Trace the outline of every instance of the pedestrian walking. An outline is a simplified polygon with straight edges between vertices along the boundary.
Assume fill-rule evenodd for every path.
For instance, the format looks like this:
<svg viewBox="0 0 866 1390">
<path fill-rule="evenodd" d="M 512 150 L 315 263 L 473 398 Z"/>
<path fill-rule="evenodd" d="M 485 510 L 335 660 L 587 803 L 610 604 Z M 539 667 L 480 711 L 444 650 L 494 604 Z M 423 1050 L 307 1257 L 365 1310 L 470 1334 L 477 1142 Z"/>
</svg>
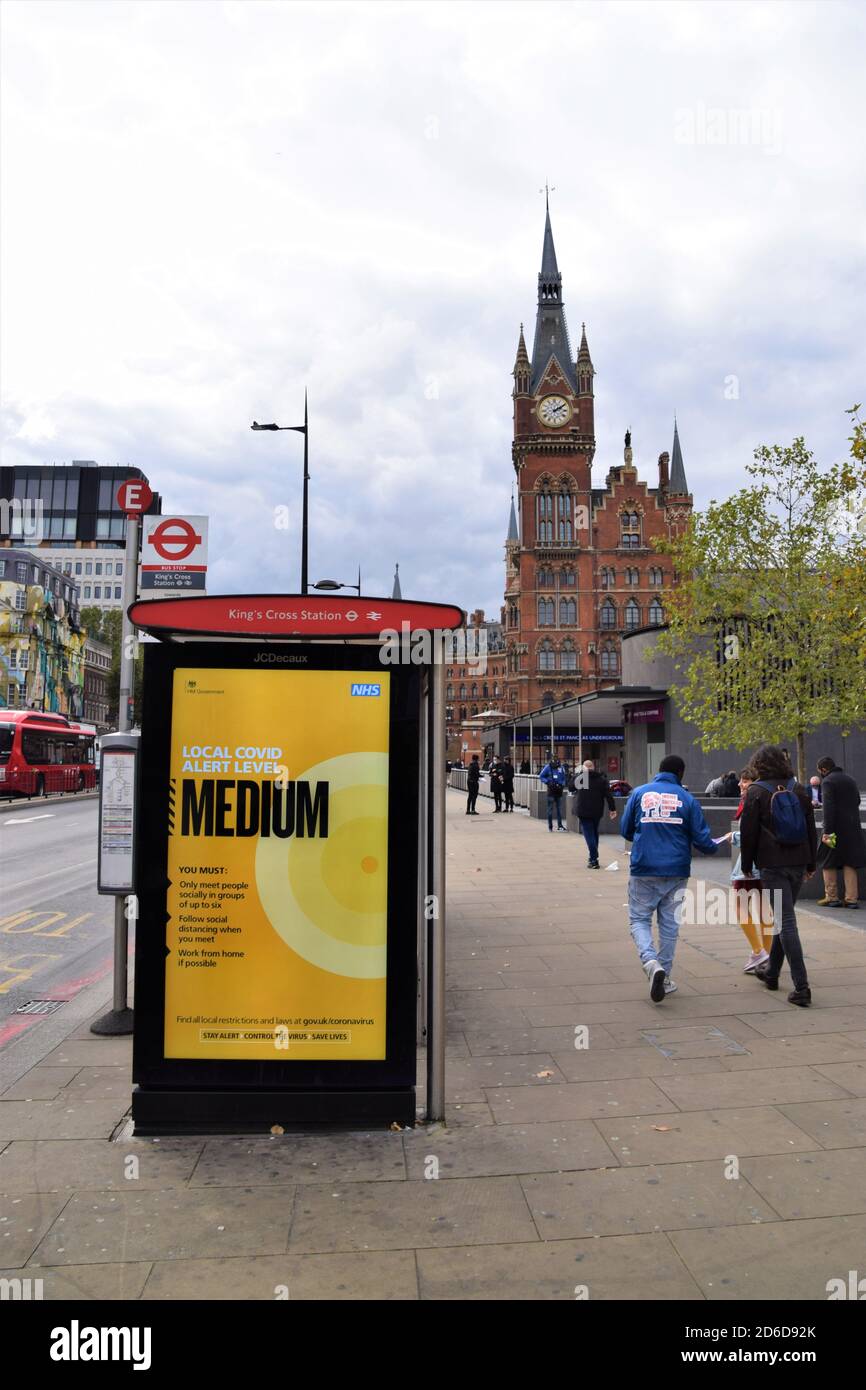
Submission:
<svg viewBox="0 0 866 1390">
<path fill-rule="evenodd" d="M 607 803 L 610 819 L 616 819 L 615 804 L 607 777 L 602 773 L 595 770 L 592 760 L 586 760 L 575 778 L 576 811 L 582 833 L 588 848 L 588 868 L 600 869 L 598 857 L 599 843 L 599 826 Z"/>
<path fill-rule="evenodd" d="M 509 757 L 505 757 L 501 767 L 502 787 L 505 812 L 514 812 L 514 769 Z"/>
<path fill-rule="evenodd" d="M 681 785 L 686 763 L 677 754 L 663 758 L 654 780 L 632 791 L 622 817 L 620 834 L 634 845 L 631 856 L 628 902 L 631 934 L 650 985 L 650 997 L 656 1004 L 678 989 L 671 975 L 678 935 L 682 903 L 691 868 L 692 846 L 712 855 L 718 851 L 697 800 Z M 653 941 L 653 913 L 658 917 L 658 948 Z"/>
<path fill-rule="evenodd" d="M 480 774 L 480 767 L 478 754 L 472 756 L 467 775 L 467 785 L 468 793 L 466 815 L 479 815 L 475 807 L 479 792 Z"/>
<path fill-rule="evenodd" d="M 540 781 L 547 789 L 547 814 L 549 830 L 553 831 L 553 816 L 555 808 L 559 831 L 565 830 L 562 820 L 561 809 L 566 780 L 564 772 L 556 756 L 551 758 L 540 773 Z"/>
<path fill-rule="evenodd" d="M 501 764 L 500 760 L 496 758 L 491 766 L 490 773 L 490 786 L 494 801 L 494 812 L 502 813 L 503 786 Z"/>
<path fill-rule="evenodd" d="M 784 750 L 775 745 L 762 745 L 750 761 L 756 779 L 748 789 L 740 822 L 742 872 L 747 878 L 756 866 L 760 871 L 762 892 L 773 894 L 775 925 L 768 962 L 755 968 L 753 974 L 772 991 L 777 990 L 782 963 L 787 960 L 794 987 L 787 997 L 790 1003 L 807 1008 L 811 1002 L 811 994 L 798 930 L 795 905 L 804 881 L 814 874 L 816 866 L 817 837 L 811 796 L 797 781 Z"/>
<path fill-rule="evenodd" d="M 860 823 L 860 793 L 856 781 L 842 770 L 829 756 L 816 763 L 821 779 L 821 793 L 823 808 L 823 827 L 822 842 L 829 846 L 829 853 L 823 865 L 825 895 L 819 904 L 835 907 L 856 909 L 858 905 L 858 870 L 866 865 L 866 845 Z M 838 873 L 840 868 L 843 874 L 844 898 L 839 896 Z"/>
<path fill-rule="evenodd" d="M 757 967 L 769 961 L 769 954 L 765 942 L 769 943 L 772 939 L 771 931 L 773 923 L 768 897 L 761 892 L 760 874 L 754 870 L 747 878 L 742 871 L 742 856 L 738 853 L 731 874 L 731 883 L 735 896 L 737 920 L 750 946 L 751 954 L 744 968 L 744 973 L 753 973 Z M 745 803 L 745 795 L 756 778 L 750 767 L 741 771 L 739 779 L 741 798 L 734 818 L 740 821 Z M 740 830 L 736 829 L 731 835 L 733 846 L 739 850 L 741 842 Z"/>
<path fill-rule="evenodd" d="M 813 805 L 822 805 L 821 776 L 811 776 L 809 787 Z"/>
</svg>

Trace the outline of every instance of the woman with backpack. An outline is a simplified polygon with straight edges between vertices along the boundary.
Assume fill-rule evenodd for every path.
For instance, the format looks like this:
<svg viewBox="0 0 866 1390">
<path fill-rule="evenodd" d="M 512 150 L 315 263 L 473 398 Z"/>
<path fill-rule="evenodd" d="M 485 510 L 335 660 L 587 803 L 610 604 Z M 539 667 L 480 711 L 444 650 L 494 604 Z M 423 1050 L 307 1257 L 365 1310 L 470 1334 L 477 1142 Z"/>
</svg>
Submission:
<svg viewBox="0 0 866 1390">
<path fill-rule="evenodd" d="M 817 837 L 811 797 L 796 780 L 786 753 L 777 746 L 763 745 L 754 754 L 751 765 L 756 779 L 747 791 L 740 823 L 742 874 L 748 878 L 755 866 L 760 870 L 762 891 L 773 894 L 775 926 L 769 961 L 755 968 L 754 973 L 771 991 L 777 990 L 782 963 L 787 960 L 794 986 L 787 999 L 791 1003 L 806 1008 L 812 1002 L 794 908 L 805 878 L 811 877 L 816 870 Z"/>
</svg>

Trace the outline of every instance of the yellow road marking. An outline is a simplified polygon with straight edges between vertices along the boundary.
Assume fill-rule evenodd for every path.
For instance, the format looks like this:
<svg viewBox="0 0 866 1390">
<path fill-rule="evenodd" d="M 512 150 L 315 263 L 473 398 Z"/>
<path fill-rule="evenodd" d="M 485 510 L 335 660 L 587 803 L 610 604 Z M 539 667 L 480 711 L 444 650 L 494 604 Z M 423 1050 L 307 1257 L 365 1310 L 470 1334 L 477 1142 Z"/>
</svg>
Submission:
<svg viewBox="0 0 866 1390">
<path fill-rule="evenodd" d="M 58 954 L 38 953 L 24 953 L 20 955 L 0 960 L 0 976 L 7 973 L 12 977 L 5 981 L 0 980 L 0 994 L 6 993 L 15 985 L 27 979 L 42 967 L 38 963 L 26 968 L 20 963 L 29 959 L 43 962 L 53 959 L 61 958 Z"/>
<path fill-rule="evenodd" d="M 0 920 L 0 934 L 33 934 L 50 937 L 59 937 L 65 935 L 82 922 L 87 920 L 94 914 L 86 913 L 68 921 L 62 926 L 51 932 L 45 929 L 65 920 L 69 914 L 62 912 L 35 911 L 28 909 Z M 37 918 L 33 925 L 28 926 L 23 924 Z"/>
</svg>

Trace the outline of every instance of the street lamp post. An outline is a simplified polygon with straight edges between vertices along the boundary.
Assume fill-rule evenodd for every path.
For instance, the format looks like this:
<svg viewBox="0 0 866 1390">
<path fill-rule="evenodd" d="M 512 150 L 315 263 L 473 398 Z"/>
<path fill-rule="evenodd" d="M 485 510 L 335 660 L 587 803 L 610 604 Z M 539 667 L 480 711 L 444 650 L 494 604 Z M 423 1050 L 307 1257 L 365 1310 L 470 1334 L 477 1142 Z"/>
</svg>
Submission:
<svg viewBox="0 0 866 1390">
<path fill-rule="evenodd" d="M 307 395 L 305 391 L 305 405 L 304 426 L 282 427 L 275 423 L 263 424 L 254 421 L 250 428 L 255 431 L 278 431 L 283 430 L 302 433 L 304 437 L 304 466 L 302 518 L 301 592 L 306 595 L 308 591 L 308 485 L 309 481 L 308 460 L 308 416 Z"/>
<path fill-rule="evenodd" d="M 359 567 L 357 584 L 351 584 L 340 582 L 330 579 L 324 579 L 316 582 L 311 587 L 317 590 L 324 591 L 333 591 L 341 589 L 351 589 L 357 592 L 360 598 L 361 592 L 361 572 Z"/>
</svg>

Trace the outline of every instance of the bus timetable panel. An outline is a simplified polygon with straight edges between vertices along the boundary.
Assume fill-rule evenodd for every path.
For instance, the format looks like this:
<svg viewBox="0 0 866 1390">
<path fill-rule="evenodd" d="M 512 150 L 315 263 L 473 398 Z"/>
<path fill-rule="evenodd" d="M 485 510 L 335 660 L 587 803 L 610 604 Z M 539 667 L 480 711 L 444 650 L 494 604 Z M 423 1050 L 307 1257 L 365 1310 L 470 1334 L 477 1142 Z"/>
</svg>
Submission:
<svg viewBox="0 0 866 1390">
<path fill-rule="evenodd" d="M 414 1119 L 416 959 L 419 669 L 412 666 L 383 667 L 376 646 L 196 644 L 146 646 L 140 794 L 139 895 L 133 1114 L 140 1133 L 247 1123 L 259 1128 L 286 1119 Z"/>
</svg>

